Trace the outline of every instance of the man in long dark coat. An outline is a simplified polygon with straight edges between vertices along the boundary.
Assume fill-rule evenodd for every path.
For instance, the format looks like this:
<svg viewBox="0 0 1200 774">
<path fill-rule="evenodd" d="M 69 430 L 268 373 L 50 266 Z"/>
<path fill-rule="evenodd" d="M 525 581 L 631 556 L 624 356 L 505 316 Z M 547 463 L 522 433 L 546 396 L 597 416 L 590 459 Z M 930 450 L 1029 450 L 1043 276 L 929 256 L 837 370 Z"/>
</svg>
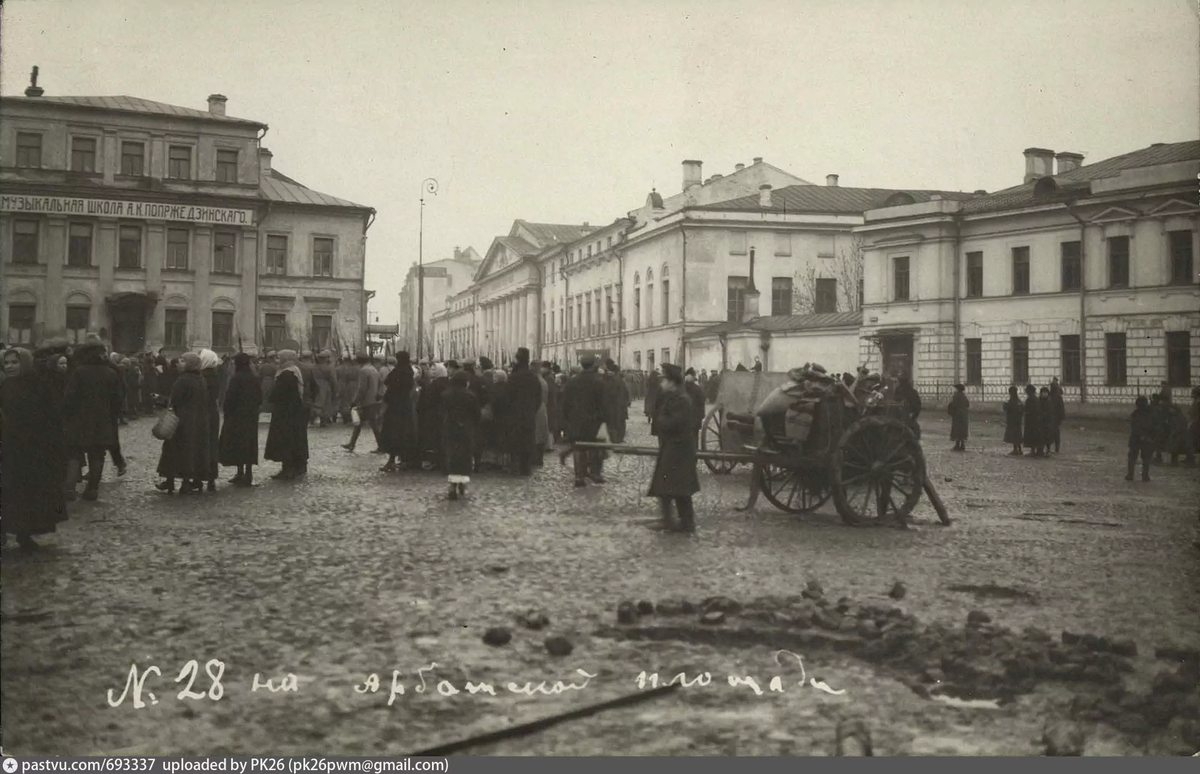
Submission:
<svg viewBox="0 0 1200 774">
<path fill-rule="evenodd" d="M 560 389 L 550 363 L 544 361 L 541 365 L 541 375 L 547 386 L 546 408 L 547 422 L 551 440 L 555 444 L 560 442 L 562 433 L 559 404 L 561 400 Z"/>
<path fill-rule="evenodd" d="M 434 469 L 442 469 L 443 409 L 441 403 L 442 396 L 449 384 L 448 368 L 434 366 L 430 383 L 420 389 L 417 399 L 417 435 L 419 443 L 419 457 L 422 468 L 427 463 Z"/>
<path fill-rule="evenodd" d="M 616 444 L 624 443 L 627 428 L 628 410 L 630 399 L 628 390 L 618 368 L 617 364 L 610 359 L 606 363 L 606 368 L 603 377 L 603 383 L 605 387 L 605 413 L 610 442 Z"/>
<path fill-rule="evenodd" d="M 282 469 L 271 478 L 286 480 L 294 480 L 305 473 L 309 452 L 307 433 L 309 413 L 304 394 L 297 353 L 292 350 L 284 350 L 278 354 L 280 369 L 275 377 L 272 392 L 268 399 L 272 407 L 272 413 L 264 455 L 265 459 L 282 463 Z"/>
<path fill-rule="evenodd" d="M 1060 452 L 1061 438 L 1061 426 L 1065 420 L 1065 402 L 1063 396 L 1063 391 L 1057 377 L 1053 377 L 1050 387 L 1050 397 L 1052 412 L 1051 435 L 1050 442 L 1053 446 L 1053 450 L 1056 455 Z"/>
<path fill-rule="evenodd" d="M 508 383 L 508 395 L 506 439 L 511 462 L 520 476 L 532 475 L 532 463 L 535 450 L 535 432 L 538 409 L 542 404 L 542 388 L 537 376 L 530 368 L 530 351 L 522 346 L 518 350 Z"/>
<path fill-rule="evenodd" d="M 662 398 L 658 401 L 652 431 L 659 439 L 659 451 L 648 494 L 659 499 L 665 528 L 674 528 L 671 518 L 672 504 L 679 515 L 679 530 L 691 532 L 696 528 L 692 496 L 700 490 L 696 464 L 696 436 L 690 398 L 684 388 L 683 374 L 678 366 L 666 363 L 663 368 L 665 376 L 662 387 Z"/>
<path fill-rule="evenodd" d="M 657 369 L 653 369 L 647 376 L 645 388 L 644 406 L 643 411 L 648 421 L 652 424 L 655 413 L 656 402 L 660 391 L 661 378 Z"/>
<path fill-rule="evenodd" d="M 385 391 L 383 398 L 386 405 L 381 432 L 381 447 L 390 456 L 382 469 L 385 473 L 397 470 L 397 459 L 405 469 L 419 469 L 420 461 L 413 403 L 414 387 L 414 375 L 408 351 L 400 351 L 396 363 L 386 378 Z"/>
<path fill-rule="evenodd" d="M 253 486 L 253 467 L 259 463 L 258 434 L 258 422 L 259 410 L 262 404 L 261 382 L 252 371 L 250 355 L 240 353 L 233 358 L 235 371 L 228 384 L 223 405 L 224 420 L 219 439 L 219 463 L 224 466 L 236 466 L 238 471 L 232 481 L 235 486 Z"/>
<path fill-rule="evenodd" d="M 965 443 L 969 434 L 969 400 L 965 394 L 965 384 L 955 384 L 955 391 L 948 406 L 948 412 L 951 418 L 951 428 L 950 435 L 953 442 L 955 451 L 965 451 Z"/>
<path fill-rule="evenodd" d="M 1042 436 L 1042 419 L 1041 406 L 1036 388 L 1032 385 L 1027 385 L 1025 391 L 1027 396 L 1024 407 L 1024 428 L 1023 445 L 1030 448 L 1032 456 L 1041 457 L 1044 443 Z"/>
<path fill-rule="evenodd" d="M 123 386 L 116 370 L 105 358 L 103 344 L 90 344 L 77 349 L 77 365 L 68 379 L 63 406 L 64 426 L 67 450 L 75 471 L 85 456 L 88 464 L 87 483 L 82 497 L 86 500 L 96 500 L 106 453 L 118 444 L 118 418 L 122 405 Z M 68 471 L 68 481 L 73 485 L 74 479 Z"/>
<path fill-rule="evenodd" d="M 594 357 L 588 355 L 581 358 L 582 370 L 567 381 L 564 391 L 564 407 L 568 442 L 595 442 L 602 424 L 606 423 L 604 387 L 596 370 Z M 575 487 L 584 487 L 588 478 L 599 485 L 606 481 L 603 475 L 603 458 L 598 450 L 576 450 L 573 455 L 574 459 Z"/>
<path fill-rule="evenodd" d="M 211 452 L 209 446 L 209 399 L 207 385 L 201 373 L 199 355 L 189 352 L 182 355 L 183 370 L 173 381 L 168 404 L 178 418 L 178 425 L 172 437 L 163 442 L 157 472 L 164 480 L 155 487 L 166 494 L 175 493 L 175 479 L 181 479 L 180 495 L 188 495 L 200 490 L 202 479 L 207 478 Z"/>
<path fill-rule="evenodd" d="M 1022 444 L 1023 438 L 1022 428 L 1024 409 L 1020 400 L 1017 387 L 1012 384 L 1009 389 L 1009 399 L 1003 406 L 1005 418 L 1005 429 L 1004 442 L 1013 446 L 1009 456 L 1023 456 Z"/>
<path fill-rule="evenodd" d="M 1128 444 L 1127 467 L 1127 474 L 1125 480 L 1130 481 L 1134 480 L 1135 468 L 1139 455 L 1141 459 L 1142 482 L 1150 482 L 1149 470 L 1151 459 L 1154 452 L 1155 438 L 1155 430 L 1149 404 L 1145 396 L 1139 396 L 1135 403 L 1135 409 L 1131 415 L 1131 428 Z"/>
</svg>

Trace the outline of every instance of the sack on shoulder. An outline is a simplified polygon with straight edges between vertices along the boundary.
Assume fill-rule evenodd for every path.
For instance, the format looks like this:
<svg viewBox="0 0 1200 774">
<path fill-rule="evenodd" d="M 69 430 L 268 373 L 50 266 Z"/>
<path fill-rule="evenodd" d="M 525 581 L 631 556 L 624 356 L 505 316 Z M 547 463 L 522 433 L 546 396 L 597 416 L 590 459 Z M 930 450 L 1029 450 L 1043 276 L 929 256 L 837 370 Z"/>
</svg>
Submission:
<svg viewBox="0 0 1200 774">
<path fill-rule="evenodd" d="M 152 430 L 152 435 L 156 438 L 163 441 L 169 440 L 174 436 L 180 420 L 172 408 L 168 408 L 158 419 Z"/>
</svg>

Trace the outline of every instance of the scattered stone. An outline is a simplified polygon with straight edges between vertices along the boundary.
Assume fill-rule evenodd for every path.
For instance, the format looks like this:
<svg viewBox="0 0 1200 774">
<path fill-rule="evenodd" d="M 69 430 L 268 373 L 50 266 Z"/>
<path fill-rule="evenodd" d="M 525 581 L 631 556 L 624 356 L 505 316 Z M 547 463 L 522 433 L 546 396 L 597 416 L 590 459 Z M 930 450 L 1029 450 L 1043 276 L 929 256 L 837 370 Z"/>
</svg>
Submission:
<svg viewBox="0 0 1200 774">
<path fill-rule="evenodd" d="M 967 625 L 973 627 L 977 627 L 982 625 L 991 623 L 991 617 L 986 612 L 979 610 L 973 610 L 968 613 L 967 621 Z"/>
<path fill-rule="evenodd" d="M 851 609 L 852 603 L 848 597 L 843 597 L 838 600 L 835 608 L 838 613 L 846 614 Z"/>
<path fill-rule="evenodd" d="M 897 580 L 889 592 L 889 597 L 896 600 L 900 600 L 904 598 L 907 590 L 904 584 Z"/>
<path fill-rule="evenodd" d="M 953 482 L 953 478 L 951 477 L 944 477 L 944 482 L 948 483 Z"/>
<path fill-rule="evenodd" d="M 1073 501 L 1068 500 L 1064 501 L 1063 500 L 1063 505 L 1070 506 L 1074 506 L 1077 504 Z"/>
<path fill-rule="evenodd" d="M 741 604 L 730 598 L 722 596 L 708 598 L 702 601 L 700 606 L 702 610 L 706 612 L 717 611 L 734 614 L 740 612 L 742 608 Z"/>
<path fill-rule="evenodd" d="M 806 587 L 801 593 L 804 598 L 816 600 L 822 598 L 824 591 L 820 582 L 814 579 L 807 582 Z"/>
<path fill-rule="evenodd" d="M 1052 641 L 1051 635 L 1044 630 L 1036 627 L 1028 627 L 1023 630 L 1023 635 L 1024 639 L 1034 642 L 1044 643 L 1048 643 Z"/>
<path fill-rule="evenodd" d="M 539 630 L 548 626 L 550 622 L 548 618 L 543 612 L 531 609 L 519 616 L 519 622 L 525 627 L 532 630 Z"/>
<path fill-rule="evenodd" d="M 494 564 L 494 563 L 486 566 L 487 571 L 496 574 L 501 574 L 505 573 L 509 571 L 509 567 L 501 564 Z"/>
<path fill-rule="evenodd" d="M 892 607 L 887 612 L 887 618 L 892 619 L 904 618 L 905 614 L 903 610 L 897 607 Z"/>
<path fill-rule="evenodd" d="M 504 627 L 491 627 L 485 631 L 483 638 L 483 642 L 488 645 L 497 647 L 505 645 L 511 641 L 512 637 L 510 630 Z"/>
<path fill-rule="evenodd" d="M 1155 649 L 1155 657 L 1159 659 L 1180 662 L 1200 662 L 1200 649 L 1177 646 L 1163 646 Z"/>
<path fill-rule="evenodd" d="M 821 628 L 831 631 L 839 631 L 843 617 L 835 613 L 827 612 L 823 612 L 814 617 L 814 623 Z"/>
<path fill-rule="evenodd" d="M 1074 757 L 1081 756 L 1086 745 L 1087 737 L 1082 728 L 1075 724 L 1057 720 L 1051 720 L 1044 726 L 1042 741 L 1044 748 L 1045 755 L 1057 757 Z"/>
<path fill-rule="evenodd" d="M 710 610 L 702 615 L 700 619 L 700 623 L 708 625 L 717 625 L 723 623 L 725 620 L 725 613 L 718 610 Z"/>
<path fill-rule="evenodd" d="M 689 601 L 684 600 L 681 605 L 683 614 L 693 614 L 697 612 L 697 608 L 695 604 Z"/>
<path fill-rule="evenodd" d="M 618 605 L 617 612 L 617 619 L 619 623 L 628 624 L 636 622 L 637 618 L 637 612 L 636 607 L 632 601 L 623 601 Z"/>
<path fill-rule="evenodd" d="M 661 615 L 678 615 L 684 612 L 684 604 L 683 600 L 671 599 L 666 599 L 659 602 L 656 607 L 657 612 Z"/>
<path fill-rule="evenodd" d="M 655 611 L 655 605 L 650 601 L 645 599 L 636 601 L 636 608 L 639 615 L 652 615 Z"/>
<path fill-rule="evenodd" d="M 1111 644 L 1111 652 L 1117 655 L 1128 657 L 1135 657 L 1137 654 L 1137 646 L 1135 641 L 1131 639 L 1124 639 L 1122 640 L 1114 640 Z"/>
<path fill-rule="evenodd" d="M 1061 635 L 1061 640 L 1064 645 L 1075 645 L 1080 643 L 1082 639 L 1081 635 L 1069 632 L 1064 630 Z"/>
<path fill-rule="evenodd" d="M 924 680 L 929 683 L 942 683 L 945 679 L 945 673 L 939 668 L 935 668 L 925 669 L 922 676 Z"/>
<path fill-rule="evenodd" d="M 573 645 L 566 637 L 560 636 L 550 636 L 543 642 L 547 650 L 551 655 L 560 657 L 570 655 L 573 650 Z"/>
</svg>

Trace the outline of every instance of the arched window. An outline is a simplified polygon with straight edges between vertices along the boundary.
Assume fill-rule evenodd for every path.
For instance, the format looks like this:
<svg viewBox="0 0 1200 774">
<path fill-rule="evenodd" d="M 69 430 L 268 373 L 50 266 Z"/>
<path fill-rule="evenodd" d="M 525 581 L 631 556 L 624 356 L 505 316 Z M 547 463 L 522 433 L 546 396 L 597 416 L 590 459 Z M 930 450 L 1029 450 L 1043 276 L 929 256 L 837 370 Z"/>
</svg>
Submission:
<svg viewBox="0 0 1200 774">
<path fill-rule="evenodd" d="M 654 312 L 654 296 L 653 273 L 652 269 L 647 269 L 647 279 L 645 302 L 646 300 L 646 323 L 647 327 L 652 327 L 655 325 Z"/>
<path fill-rule="evenodd" d="M 636 272 L 634 276 L 633 301 L 633 308 L 632 313 L 631 328 L 636 330 L 640 327 L 641 313 L 641 299 L 640 276 Z"/>
<path fill-rule="evenodd" d="M 661 270 L 661 278 L 660 282 L 661 288 L 662 325 L 670 324 L 670 293 L 669 270 L 665 264 Z"/>
</svg>

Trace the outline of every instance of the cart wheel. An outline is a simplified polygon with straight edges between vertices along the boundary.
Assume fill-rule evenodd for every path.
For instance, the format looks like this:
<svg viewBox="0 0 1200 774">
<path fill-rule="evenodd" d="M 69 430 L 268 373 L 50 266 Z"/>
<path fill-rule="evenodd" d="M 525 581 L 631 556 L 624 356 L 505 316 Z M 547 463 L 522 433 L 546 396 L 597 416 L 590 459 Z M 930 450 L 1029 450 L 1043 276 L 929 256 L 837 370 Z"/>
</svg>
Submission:
<svg viewBox="0 0 1200 774">
<path fill-rule="evenodd" d="M 909 514 L 920 500 L 925 473 L 925 462 L 919 442 L 904 422 L 889 417 L 872 416 L 859 420 L 846 430 L 839 442 L 832 461 L 833 497 L 838 512 L 846 523 L 856 525 L 890 522 L 905 526 Z"/>
<path fill-rule="evenodd" d="M 829 497 L 830 491 L 824 472 L 797 466 L 793 467 L 764 463 L 760 466 L 759 486 L 764 496 L 779 509 L 791 514 L 805 514 L 815 512 Z"/>
<path fill-rule="evenodd" d="M 724 412 L 718 409 L 714 409 L 707 415 L 701 431 L 701 448 L 706 451 L 722 451 L 722 421 Z M 713 474 L 723 475 L 731 473 L 739 463 L 720 460 L 707 459 L 703 462 Z"/>
</svg>

